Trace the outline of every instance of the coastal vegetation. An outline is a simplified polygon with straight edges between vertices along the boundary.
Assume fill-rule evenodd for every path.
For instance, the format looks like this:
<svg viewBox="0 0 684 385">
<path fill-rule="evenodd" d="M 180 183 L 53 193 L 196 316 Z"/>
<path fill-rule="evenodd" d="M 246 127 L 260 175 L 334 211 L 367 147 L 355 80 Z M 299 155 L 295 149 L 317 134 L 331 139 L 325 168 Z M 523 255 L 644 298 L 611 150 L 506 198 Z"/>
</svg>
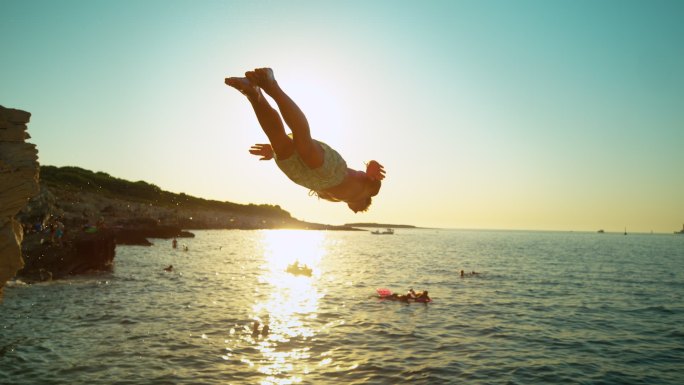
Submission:
<svg viewBox="0 0 684 385">
<path fill-rule="evenodd" d="M 290 214 L 277 205 L 259 204 L 242 204 L 209 200 L 188 195 L 184 193 L 175 193 L 163 190 L 158 186 L 142 181 L 134 182 L 114 177 L 104 172 L 95 172 L 78 167 L 68 166 L 63 167 L 47 166 L 40 166 L 40 183 L 52 189 L 61 189 L 66 191 L 97 194 L 104 197 L 116 200 L 133 202 L 168 208 L 181 207 L 187 209 L 216 210 L 251 215 L 289 218 Z"/>
<path fill-rule="evenodd" d="M 72 227 L 78 227 L 100 223 L 110 226 L 121 226 L 128 227 L 132 224 L 150 223 L 187 229 L 276 229 L 280 228 L 305 229 L 354 230 L 347 226 L 334 226 L 300 221 L 278 205 L 268 204 L 242 204 L 226 201 L 211 200 L 192 196 L 184 193 L 172 193 L 145 181 L 131 181 L 112 176 L 104 172 L 95 172 L 78 167 L 70 166 L 60 167 L 45 165 L 40 167 L 40 194 L 32 199 L 19 216 L 23 223 L 33 225 L 39 221 L 48 226 L 50 221 L 58 220 Z"/>
</svg>

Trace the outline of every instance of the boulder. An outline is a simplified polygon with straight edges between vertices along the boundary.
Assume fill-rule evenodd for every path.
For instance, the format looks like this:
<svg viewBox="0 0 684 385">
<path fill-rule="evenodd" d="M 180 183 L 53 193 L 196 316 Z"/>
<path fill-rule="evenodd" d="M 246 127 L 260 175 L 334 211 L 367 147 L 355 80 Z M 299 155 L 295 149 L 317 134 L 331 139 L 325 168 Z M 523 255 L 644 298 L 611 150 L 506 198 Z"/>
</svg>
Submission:
<svg viewBox="0 0 684 385">
<path fill-rule="evenodd" d="M 28 234 L 22 248 L 24 257 L 25 266 L 17 274 L 25 281 L 40 281 L 63 278 L 68 276 L 98 271 L 111 271 L 113 267 L 113 262 L 115 255 L 115 231 L 109 230 L 102 230 L 94 233 L 80 232 L 69 236 L 61 243 L 52 242 L 45 233 Z"/>
</svg>

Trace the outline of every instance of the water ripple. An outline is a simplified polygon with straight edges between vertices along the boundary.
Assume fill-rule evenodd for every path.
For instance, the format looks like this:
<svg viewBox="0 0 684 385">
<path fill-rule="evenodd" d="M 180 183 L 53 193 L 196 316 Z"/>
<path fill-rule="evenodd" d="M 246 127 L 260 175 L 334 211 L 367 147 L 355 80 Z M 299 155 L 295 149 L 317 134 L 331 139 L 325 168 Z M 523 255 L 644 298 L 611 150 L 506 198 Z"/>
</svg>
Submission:
<svg viewBox="0 0 684 385">
<path fill-rule="evenodd" d="M 684 353 L 684 306 L 680 305 L 684 292 L 681 243 L 672 236 L 603 237 L 593 234 L 405 230 L 392 237 L 372 237 L 365 233 L 316 232 L 200 231 L 188 242 L 190 252 L 174 252 L 163 240 L 148 248 L 118 247 L 115 272 L 85 276 L 65 281 L 6 288 L 5 301 L 0 307 L 0 384 L 202 384 L 249 383 L 278 384 L 335 384 L 341 382 L 356 384 L 489 384 L 493 383 L 524 384 L 573 383 L 592 384 L 683 384 L 681 364 Z M 434 302 L 429 305 L 379 301 L 374 294 L 379 286 L 398 291 L 429 289 Z M 293 277 L 284 268 L 296 259 L 312 266 L 312 277 Z M 483 274 L 460 278 L 460 269 Z M 173 263 L 175 272 L 162 271 Z M 252 333 L 257 321 L 259 334 Z M 270 332 L 261 333 L 266 324 Z"/>
</svg>

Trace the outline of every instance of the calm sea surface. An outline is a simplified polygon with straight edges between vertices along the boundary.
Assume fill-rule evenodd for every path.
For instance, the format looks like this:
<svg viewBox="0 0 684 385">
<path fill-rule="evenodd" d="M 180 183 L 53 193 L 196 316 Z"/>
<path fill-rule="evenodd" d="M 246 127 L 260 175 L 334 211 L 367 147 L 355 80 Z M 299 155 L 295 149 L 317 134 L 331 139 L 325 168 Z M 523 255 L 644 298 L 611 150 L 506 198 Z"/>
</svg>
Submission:
<svg viewBox="0 0 684 385">
<path fill-rule="evenodd" d="M 378 236 L 363 232 L 274 231 L 197 231 L 195 239 L 182 239 L 189 251 L 172 250 L 170 241 L 156 240 L 153 247 L 118 246 L 114 272 L 55 282 L 7 288 L 0 310 L 0 384 L 409 384 L 683 384 L 684 376 L 684 236 L 530 232 L 399 230 L 392 236 Z M 380 300 L 373 295 L 381 286 L 402 293 L 411 288 L 429 291 L 434 303 L 408 304 Z M 313 268 L 313 277 L 294 276 L 285 272 L 286 266 L 297 259 Z M 270 327 L 268 336 L 251 334 L 254 320 Z M 482 273 L 473 277 L 459 278 L 460 269 Z M 173 273 L 162 269 L 173 264 Z"/>
</svg>

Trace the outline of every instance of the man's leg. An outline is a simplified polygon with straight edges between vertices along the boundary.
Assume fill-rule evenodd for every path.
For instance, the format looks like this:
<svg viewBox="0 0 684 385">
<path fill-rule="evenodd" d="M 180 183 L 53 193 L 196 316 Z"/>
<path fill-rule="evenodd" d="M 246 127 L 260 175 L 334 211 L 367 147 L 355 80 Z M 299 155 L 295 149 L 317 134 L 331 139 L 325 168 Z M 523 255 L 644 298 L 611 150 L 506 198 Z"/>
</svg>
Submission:
<svg viewBox="0 0 684 385">
<path fill-rule="evenodd" d="M 230 86 L 235 88 L 246 96 L 253 108 L 262 129 L 267 136 L 278 159 L 285 159 L 291 156 L 295 150 L 293 140 L 286 134 L 282 120 L 277 111 L 273 109 L 261 92 L 260 88 L 252 83 L 249 79 L 245 78 L 232 77 L 225 79 L 225 83 Z"/>
<path fill-rule="evenodd" d="M 309 167 L 314 168 L 320 167 L 323 163 L 324 154 L 322 149 L 318 143 L 314 142 L 311 136 L 308 122 L 304 114 L 296 104 L 279 86 L 274 77 L 273 72 L 270 68 L 259 68 L 252 71 L 248 71 L 245 76 L 253 83 L 259 86 L 265 92 L 274 99 L 285 122 L 292 131 L 293 135 L 294 145 L 301 158 Z"/>
</svg>

